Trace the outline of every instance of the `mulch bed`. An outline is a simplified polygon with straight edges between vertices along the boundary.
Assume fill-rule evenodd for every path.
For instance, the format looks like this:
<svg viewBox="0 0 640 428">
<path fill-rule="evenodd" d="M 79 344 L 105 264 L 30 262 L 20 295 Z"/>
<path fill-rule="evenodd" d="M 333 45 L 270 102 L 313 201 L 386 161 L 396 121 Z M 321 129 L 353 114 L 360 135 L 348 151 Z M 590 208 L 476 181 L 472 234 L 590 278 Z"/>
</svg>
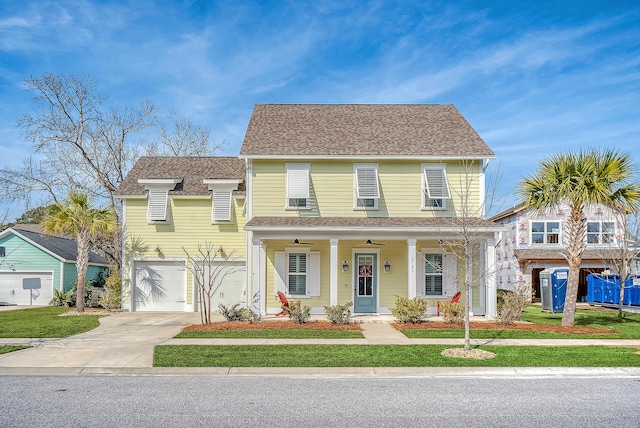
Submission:
<svg viewBox="0 0 640 428">
<path fill-rule="evenodd" d="M 559 325 L 536 324 L 526 323 L 518 323 L 506 325 L 490 321 L 485 322 L 470 322 L 470 330 L 520 330 L 569 334 L 617 334 L 619 331 L 602 328 L 572 327 L 566 327 Z M 431 321 L 415 324 L 393 323 L 390 324 L 399 331 L 417 329 L 421 330 L 430 329 L 457 329 L 464 328 L 464 324 L 451 324 L 443 322 Z"/>
<path fill-rule="evenodd" d="M 215 331 L 238 330 L 273 330 L 296 329 L 319 330 L 336 330 L 361 331 L 360 324 L 353 323 L 342 325 L 333 324 L 331 321 L 311 321 L 304 324 L 300 324 L 294 321 L 288 320 L 278 321 L 264 321 L 252 324 L 248 322 L 235 321 L 231 322 L 219 322 L 208 324 L 194 324 L 183 329 L 183 331 Z"/>
</svg>

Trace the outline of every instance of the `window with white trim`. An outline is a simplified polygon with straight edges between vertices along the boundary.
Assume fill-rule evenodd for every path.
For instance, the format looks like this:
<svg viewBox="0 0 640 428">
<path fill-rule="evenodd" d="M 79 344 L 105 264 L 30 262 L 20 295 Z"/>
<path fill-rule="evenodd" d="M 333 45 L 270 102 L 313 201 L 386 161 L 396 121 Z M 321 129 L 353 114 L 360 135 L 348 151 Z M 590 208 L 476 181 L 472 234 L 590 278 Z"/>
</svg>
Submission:
<svg viewBox="0 0 640 428">
<path fill-rule="evenodd" d="M 287 283 L 288 287 L 288 294 L 293 295 L 307 295 L 307 290 L 306 286 L 307 282 L 307 253 L 289 253 L 288 256 Z"/>
<path fill-rule="evenodd" d="M 587 222 L 587 244 L 609 244 L 614 242 L 615 228 L 615 222 Z"/>
<path fill-rule="evenodd" d="M 302 298 L 320 296 L 321 273 L 320 252 L 316 251 L 310 251 L 304 248 L 286 248 L 285 251 L 276 251 L 274 254 L 274 293 L 280 291 L 291 297 Z"/>
<path fill-rule="evenodd" d="M 451 198 L 451 196 L 446 174 L 446 166 L 442 164 L 424 164 L 422 171 L 423 209 L 446 209 L 446 200 Z"/>
<path fill-rule="evenodd" d="M 531 224 L 531 244 L 560 244 L 560 221 L 533 221 Z"/>
<path fill-rule="evenodd" d="M 425 286 L 424 295 L 426 296 L 443 296 L 444 274 L 443 276 L 444 268 L 444 255 L 441 253 L 428 253 L 424 255 L 424 262 L 425 260 L 424 269 Z"/>
<path fill-rule="evenodd" d="M 355 208 L 364 210 L 371 209 L 378 209 L 378 201 L 380 197 L 378 174 L 378 169 L 377 165 L 367 164 L 368 165 L 363 164 L 359 165 L 354 165 L 355 199 Z"/>
<path fill-rule="evenodd" d="M 310 164 L 294 164 L 288 163 L 286 166 L 286 209 L 310 209 L 310 199 L 309 180 Z"/>
<path fill-rule="evenodd" d="M 154 222 L 158 221 L 161 222 L 167 221 L 168 194 L 169 189 L 163 188 L 148 188 L 148 200 L 147 221 Z"/>
</svg>

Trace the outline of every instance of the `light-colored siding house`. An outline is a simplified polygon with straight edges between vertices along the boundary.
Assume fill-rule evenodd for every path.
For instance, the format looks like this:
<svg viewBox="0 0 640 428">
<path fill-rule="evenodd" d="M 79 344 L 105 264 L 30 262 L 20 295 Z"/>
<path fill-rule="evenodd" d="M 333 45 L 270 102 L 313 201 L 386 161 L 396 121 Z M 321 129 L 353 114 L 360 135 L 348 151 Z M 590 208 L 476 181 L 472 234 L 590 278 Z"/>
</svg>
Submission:
<svg viewBox="0 0 640 428">
<path fill-rule="evenodd" d="M 77 281 L 76 261 L 77 257 L 77 246 L 74 240 L 53 236 L 43 233 L 39 225 L 25 224 L 20 224 L 0 232 L 0 304 L 7 305 L 48 305 L 52 298 L 54 289 L 68 291 L 72 289 L 72 284 Z M 89 256 L 89 262 L 86 279 L 91 282 L 102 272 L 107 271 L 108 261 L 95 253 L 91 252 Z"/>
<path fill-rule="evenodd" d="M 545 269 L 568 268 L 565 245 L 566 219 L 569 214 L 569 207 L 561 204 L 554 210 L 543 212 L 524 209 L 521 204 L 490 217 L 490 220 L 506 228 L 496 248 L 497 284 L 498 288 L 512 290 L 519 284 L 531 289 L 533 300 L 540 300 L 540 272 Z M 587 247 L 583 255 L 579 282 L 578 301 L 584 300 L 587 293 L 587 274 L 598 273 L 611 268 L 611 257 L 619 257 L 619 253 L 616 249 L 622 232 L 620 223 L 610 208 L 598 205 L 591 205 L 585 211 L 587 222 Z"/>
<path fill-rule="evenodd" d="M 463 287 L 464 271 L 460 249 L 451 244 L 460 238 L 464 226 L 473 241 L 474 250 L 472 276 L 478 287 L 472 288 L 471 303 L 474 313 L 495 317 L 495 277 L 492 273 L 496 237 L 501 227 L 484 219 L 484 174 L 486 163 L 496 156 L 453 105 L 255 105 L 240 152 L 247 169 L 246 231 L 249 296 L 257 296 L 257 306 L 262 313 L 273 314 L 281 310 L 277 292 L 282 291 L 292 300 L 311 306 L 313 313 L 324 313 L 324 306 L 353 302 L 353 312 L 364 314 L 388 314 L 397 296 L 426 298 L 430 303 L 430 312 L 435 312 L 437 302 L 447 300 Z"/>
<path fill-rule="evenodd" d="M 193 275 L 187 267 L 187 254 L 198 259 L 200 248 L 204 250 L 207 245 L 215 245 L 214 264 L 223 262 L 234 266 L 211 298 L 214 309 L 220 302 L 227 305 L 246 302 L 246 254 L 244 201 L 245 197 L 245 162 L 235 157 L 141 157 L 119 187 L 116 194 L 123 202 L 124 245 L 123 254 L 123 307 L 133 311 L 198 311 L 198 289 Z"/>
</svg>

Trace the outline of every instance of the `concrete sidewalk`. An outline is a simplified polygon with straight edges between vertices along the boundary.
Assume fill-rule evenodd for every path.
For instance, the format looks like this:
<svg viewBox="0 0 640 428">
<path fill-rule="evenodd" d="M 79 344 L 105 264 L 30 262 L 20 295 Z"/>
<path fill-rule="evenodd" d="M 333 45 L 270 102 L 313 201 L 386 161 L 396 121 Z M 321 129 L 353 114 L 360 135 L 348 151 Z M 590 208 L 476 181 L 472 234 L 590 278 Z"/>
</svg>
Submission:
<svg viewBox="0 0 640 428">
<path fill-rule="evenodd" d="M 440 375 L 470 372 L 456 368 L 240 368 L 153 368 L 153 349 L 159 345 L 283 345 L 296 344 L 421 345 L 442 344 L 456 346 L 463 346 L 464 339 L 409 339 L 386 322 L 381 322 L 377 319 L 361 322 L 364 339 L 173 339 L 183 327 L 200 322 L 199 313 L 132 313 L 126 312 L 101 318 L 99 327 L 91 331 L 67 338 L 53 339 L 0 339 L 0 345 L 29 345 L 33 348 L 0 355 L 0 375 L 51 374 L 150 374 L 207 374 L 220 375 L 243 374 L 288 374 L 311 375 L 317 374 L 364 375 Z M 598 339 L 474 339 L 471 344 L 478 345 L 563 346 L 588 346 L 592 345 L 640 347 L 640 340 Z M 599 368 L 595 369 L 579 369 L 579 373 L 597 374 L 606 372 L 610 375 L 640 376 L 640 368 L 624 368 L 608 369 Z M 532 374 L 550 373 L 550 367 L 525 370 Z M 507 369 L 496 369 L 495 373 L 514 373 L 515 368 Z M 578 369 L 556 369 L 566 374 Z"/>
</svg>

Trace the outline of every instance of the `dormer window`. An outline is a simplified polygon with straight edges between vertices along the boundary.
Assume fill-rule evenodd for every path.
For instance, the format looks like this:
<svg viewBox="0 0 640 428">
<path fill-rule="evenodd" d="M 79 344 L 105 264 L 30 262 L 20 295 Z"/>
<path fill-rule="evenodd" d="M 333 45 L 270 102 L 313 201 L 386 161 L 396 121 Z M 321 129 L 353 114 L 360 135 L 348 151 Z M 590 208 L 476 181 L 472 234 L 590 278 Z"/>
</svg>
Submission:
<svg viewBox="0 0 640 428">
<path fill-rule="evenodd" d="M 354 165 L 355 197 L 355 208 L 364 210 L 371 209 L 378 209 L 378 201 L 380 197 L 378 174 L 378 166 L 371 164 L 362 164 L 358 165 Z"/>
<path fill-rule="evenodd" d="M 145 185 L 145 188 L 148 192 L 147 198 L 148 200 L 147 219 L 149 223 L 162 222 L 169 222 L 168 209 L 168 192 L 174 189 L 176 185 L 182 181 L 181 179 L 140 179 L 138 182 Z"/>
<path fill-rule="evenodd" d="M 446 166 L 442 164 L 425 164 L 423 167 L 423 209 L 446 209 L 446 200 L 451 198 L 450 192 L 446 175 Z"/>
<path fill-rule="evenodd" d="M 286 163 L 286 209 L 310 209 L 310 199 L 309 180 L 310 164 L 302 164 Z"/>
<path fill-rule="evenodd" d="M 233 205 L 233 191 L 238 189 L 241 180 L 237 179 L 208 179 L 203 181 L 203 183 L 208 184 L 209 190 L 212 190 L 212 204 L 211 219 L 212 223 L 229 222 L 233 221 L 232 211 Z"/>
</svg>

